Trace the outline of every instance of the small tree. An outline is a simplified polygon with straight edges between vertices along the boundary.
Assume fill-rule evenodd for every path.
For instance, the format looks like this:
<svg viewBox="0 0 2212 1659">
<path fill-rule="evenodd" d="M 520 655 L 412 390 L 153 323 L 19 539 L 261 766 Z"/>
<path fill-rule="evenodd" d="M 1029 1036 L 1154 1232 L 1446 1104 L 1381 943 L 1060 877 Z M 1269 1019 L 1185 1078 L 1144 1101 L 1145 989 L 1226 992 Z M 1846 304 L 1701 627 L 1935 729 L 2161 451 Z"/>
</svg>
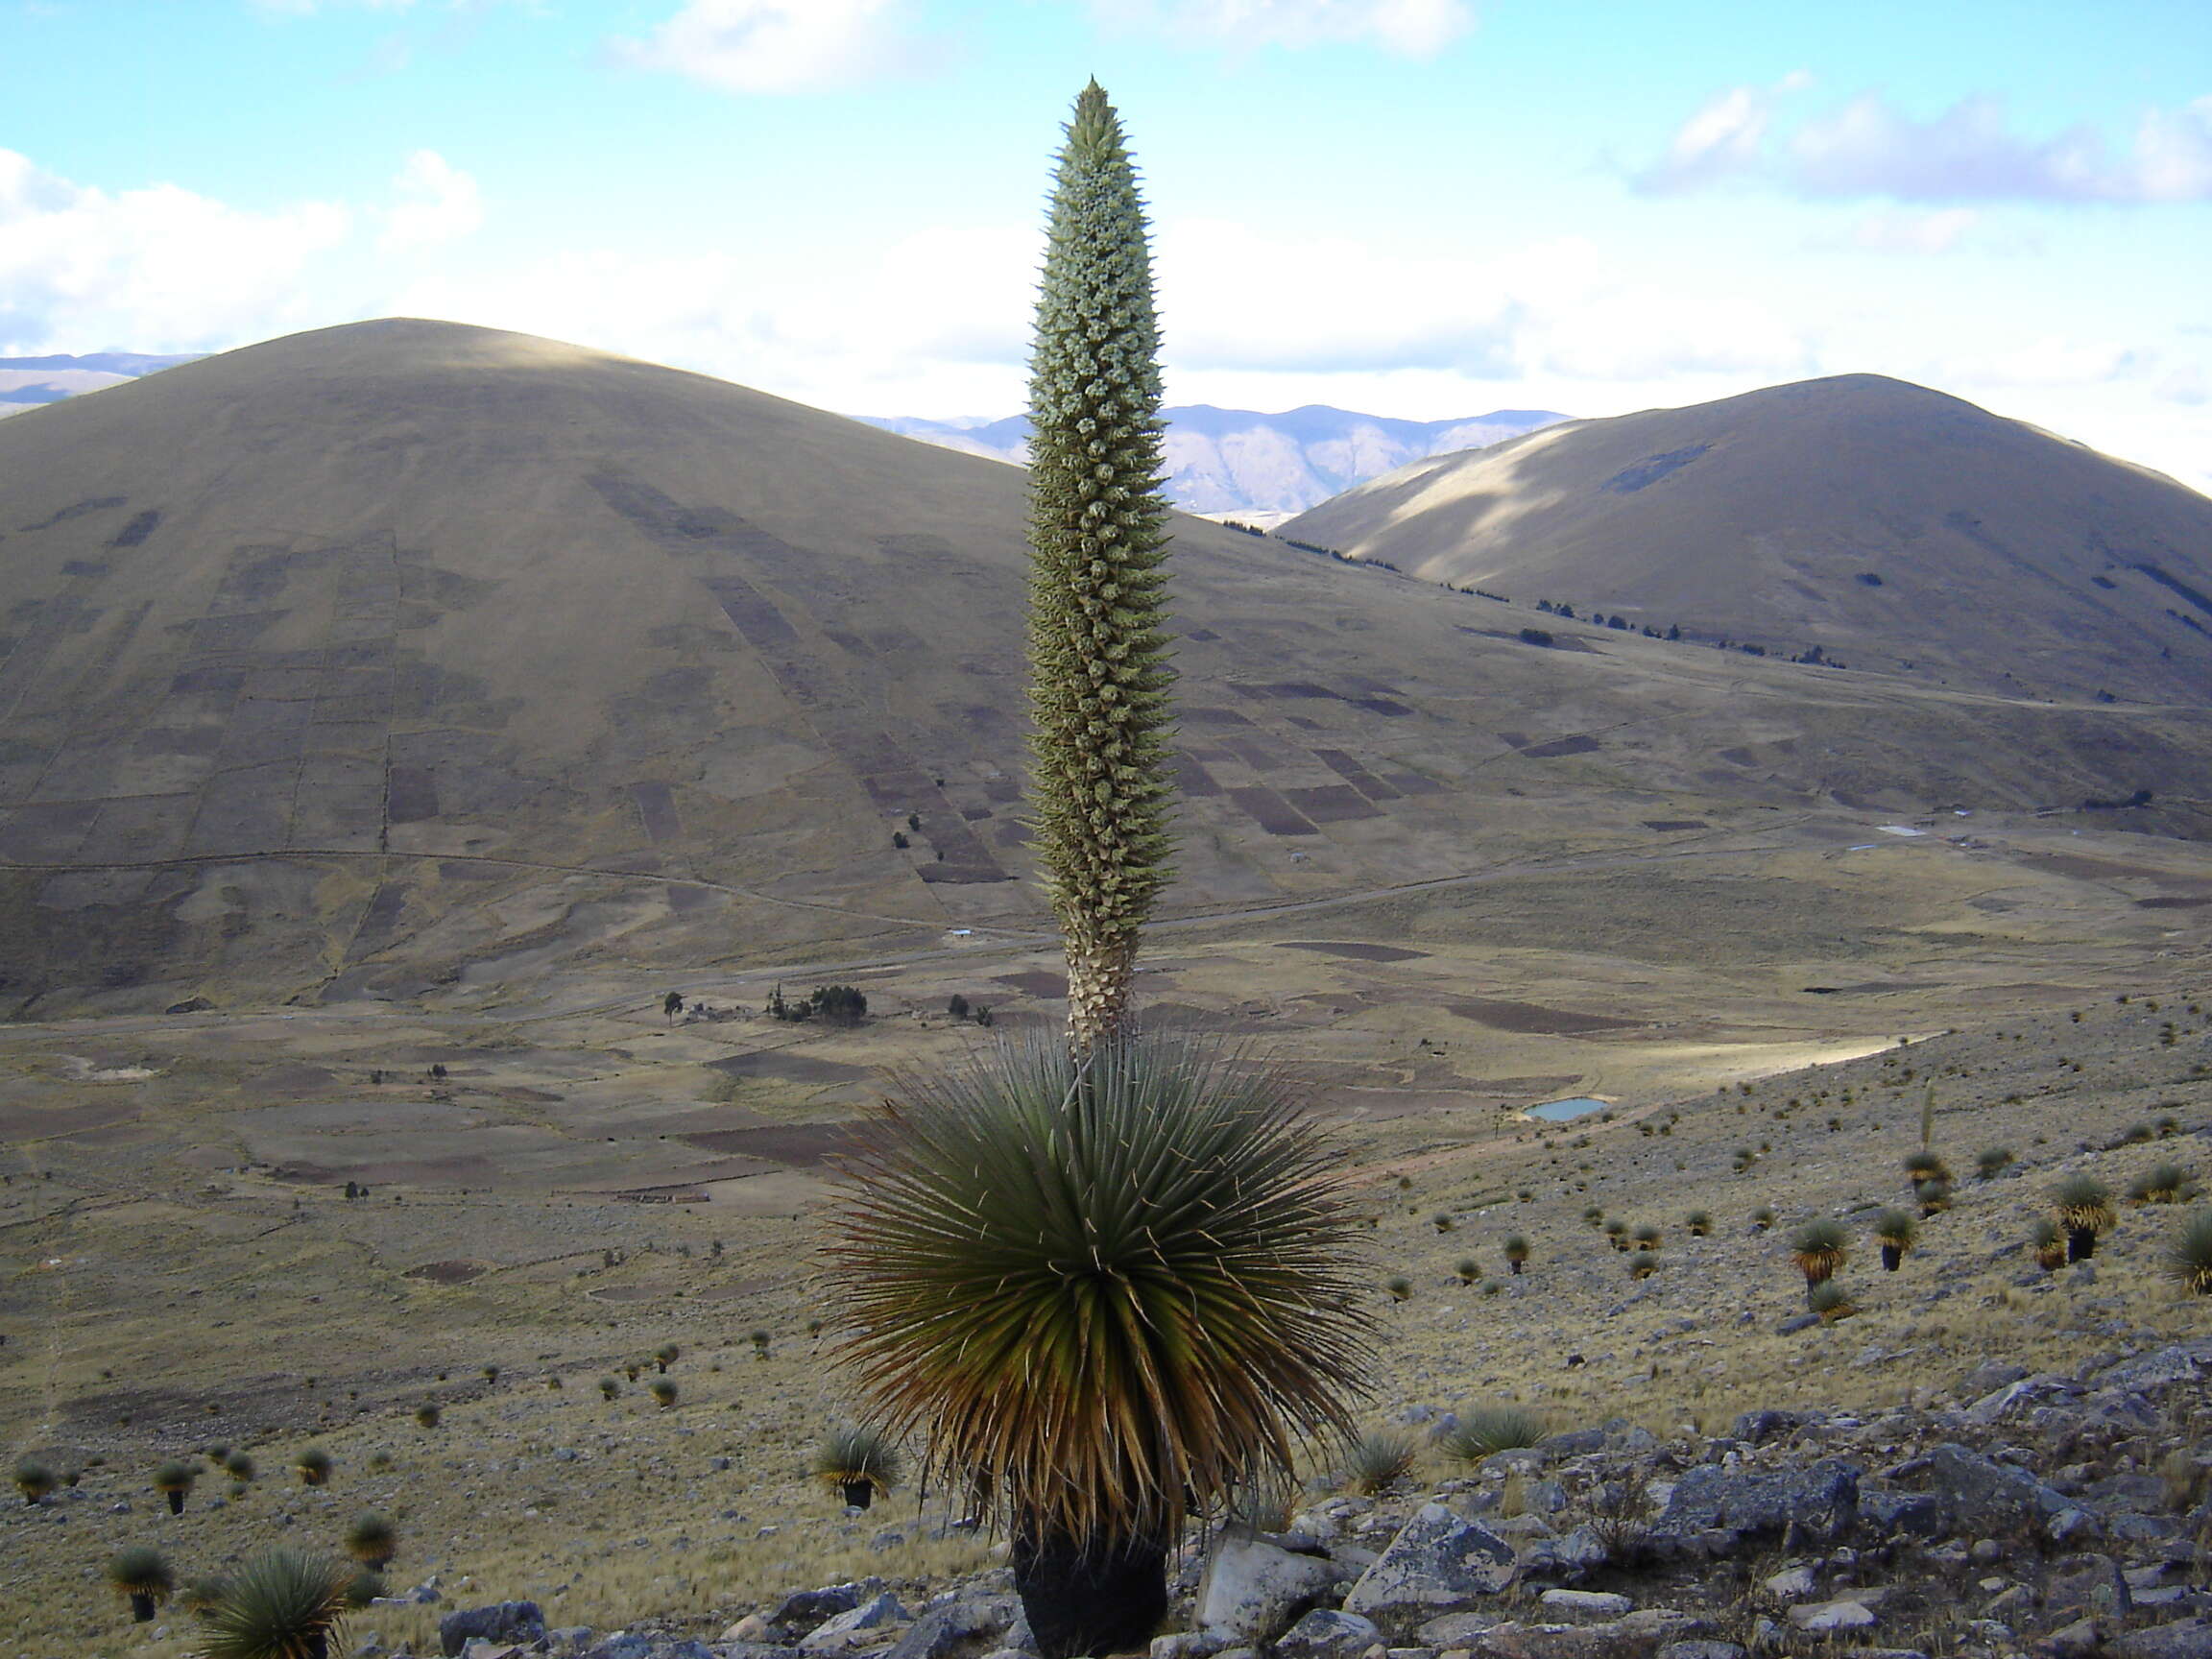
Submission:
<svg viewBox="0 0 2212 1659">
<path fill-rule="evenodd" d="M 662 1000 L 664 1018 L 671 1026 L 674 1017 L 683 1011 L 685 999 L 682 993 L 675 991 L 668 991 Z"/>
</svg>

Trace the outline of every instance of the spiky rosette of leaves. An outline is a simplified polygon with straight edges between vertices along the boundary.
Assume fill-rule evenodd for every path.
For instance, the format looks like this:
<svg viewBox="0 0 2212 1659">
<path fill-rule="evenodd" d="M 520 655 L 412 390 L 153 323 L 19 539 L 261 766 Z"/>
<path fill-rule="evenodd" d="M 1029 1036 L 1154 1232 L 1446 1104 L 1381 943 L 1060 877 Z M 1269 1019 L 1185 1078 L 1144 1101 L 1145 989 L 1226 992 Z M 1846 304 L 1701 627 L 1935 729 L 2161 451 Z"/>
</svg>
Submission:
<svg viewBox="0 0 2212 1659">
<path fill-rule="evenodd" d="M 2065 1264 L 2067 1254 L 2065 1236 L 2056 1221 L 2041 1217 L 2030 1227 L 2029 1249 L 2037 1265 L 2047 1271 L 2053 1271 Z"/>
<path fill-rule="evenodd" d="M 349 1527 L 343 1540 L 348 1555 L 373 1569 L 380 1571 L 391 1562 L 397 1551 L 398 1533 L 396 1523 L 384 1514 L 366 1510 L 355 1517 Z"/>
<path fill-rule="evenodd" d="M 1209 1507 L 1263 1469 L 1289 1467 L 1295 1437 L 1326 1429 L 1351 1433 L 1346 1401 L 1363 1390 L 1364 1279 L 1349 1248 L 1358 1224 L 1337 1151 L 1295 1108 L 1296 1093 L 1282 1074 L 1196 1038 L 1166 1033 L 1099 1044 L 1079 1062 L 1055 1041 L 1007 1041 L 955 1069 L 912 1079 L 861 1151 L 846 1161 L 842 1231 L 826 1248 L 829 1287 L 854 1331 L 840 1349 L 887 1432 L 926 1430 L 929 1466 L 969 1486 L 1016 1528 L 1112 1544 L 1173 1527 L 1192 1501 Z"/>
<path fill-rule="evenodd" d="M 1818 1218 L 1800 1228 L 1791 1239 L 1791 1259 L 1803 1273 L 1809 1287 L 1826 1281 L 1844 1264 L 1849 1253 L 1849 1236 L 1842 1223 L 1832 1218 Z"/>
<path fill-rule="evenodd" d="M 905 1459 L 894 1439 L 866 1425 L 845 1425 L 831 1430 L 817 1446 L 812 1460 L 812 1474 L 820 1480 L 841 1487 L 866 1483 L 876 1494 L 887 1494 L 902 1479 Z"/>
<path fill-rule="evenodd" d="M 2052 1202 L 2059 1222 L 2070 1235 L 2070 1253 L 2075 1253 L 2075 1246 L 2085 1238 L 2093 1248 L 2095 1238 L 2113 1226 L 2116 1216 L 2107 1190 L 2092 1176 L 2083 1171 L 2062 1178 L 2052 1190 Z"/>
<path fill-rule="evenodd" d="M 2212 1294 L 2212 1207 L 2195 1209 L 2184 1220 L 2168 1247 L 2166 1262 L 2169 1271 L 2190 1291 L 2200 1294 Z"/>
<path fill-rule="evenodd" d="M 276 1548 L 252 1558 L 222 1582 L 218 1602 L 205 1614 L 208 1629 L 199 1651 L 204 1659 L 326 1659 L 344 1615 L 354 1569 L 333 1558 Z"/>
<path fill-rule="evenodd" d="M 1828 1280 L 1812 1286 L 1809 1292 L 1809 1310 L 1825 1322 L 1833 1322 L 1852 1315 L 1859 1311 L 1857 1305 L 1844 1286 L 1833 1280 Z"/>
<path fill-rule="evenodd" d="M 1893 1271 L 1905 1254 L 1911 1251 L 1916 1242 L 1918 1230 L 1917 1221 L 1909 1212 L 1891 1208 L 1879 1212 L 1872 1222 L 1872 1234 L 1882 1250 L 1885 1267 Z"/>
<path fill-rule="evenodd" d="M 1379 1429 L 1357 1433 L 1348 1440 L 1344 1451 L 1346 1490 L 1356 1495 L 1370 1496 L 1382 1493 L 1411 1470 L 1417 1452 L 1412 1437 L 1396 1430 Z"/>
<path fill-rule="evenodd" d="M 110 1584 L 121 1594 L 133 1598 L 147 1598 L 150 1601 L 164 1599 L 176 1589 L 174 1573 L 158 1550 L 146 1546 L 129 1546 L 115 1552 L 107 1564 L 106 1575 Z"/>
<path fill-rule="evenodd" d="M 2182 1202 L 2189 1193 L 2192 1186 L 2187 1170 L 2176 1162 L 2162 1162 L 2143 1173 L 2130 1187 L 2129 1199 L 2136 1203 L 2173 1204 Z"/>
<path fill-rule="evenodd" d="M 1166 505 L 1163 491 L 1160 353 L 1144 207 L 1118 114 L 1094 80 L 1080 94 L 1057 165 L 1030 365 L 1030 600 L 1028 634 L 1033 726 L 1030 806 L 1038 859 L 1064 938 L 1069 968 L 1070 1039 L 1078 1051 L 1123 1029 L 1139 932 L 1168 875 L 1170 648 L 1163 626 Z"/>
</svg>

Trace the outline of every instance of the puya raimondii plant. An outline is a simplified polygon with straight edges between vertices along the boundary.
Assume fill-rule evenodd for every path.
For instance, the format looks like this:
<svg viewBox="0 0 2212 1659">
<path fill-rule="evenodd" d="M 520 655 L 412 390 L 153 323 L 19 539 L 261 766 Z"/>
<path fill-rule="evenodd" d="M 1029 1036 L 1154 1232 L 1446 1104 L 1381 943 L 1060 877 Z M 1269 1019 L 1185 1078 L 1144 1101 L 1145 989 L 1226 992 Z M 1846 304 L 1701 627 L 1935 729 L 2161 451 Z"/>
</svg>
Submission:
<svg viewBox="0 0 2212 1659">
<path fill-rule="evenodd" d="M 1284 1077 L 1216 1045 L 1135 1030 L 1130 985 L 1141 929 L 1168 877 L 1170 671 L 1163 623 L 1166 507 L 1160 490 L 1160 372 L 1143 207 L 1118 115 L 1094 82 L 1081 92 L 1058 161 L 1032 361 L 1030 655 L 1035 848 L 1070 967 L 1067 1035 L 1001 1043 L 959 1067 L 904 1080 L 875 1135 L 846 1161 L 847 1205 L 826 1257 L 826 1286 L 849 1333 L 840 1352 L 882 1431 L 926 1438 L 926 1473 L 964 1491 L 1006 1528 L 1013 1573 L 1041 1659 L 1142 1648 L 1166 1609 L 1166 1565 L 1186 1516 L 1216 1513 L 1289 1471 L 1297 1439 L 1350 1433 L 1371 1317 L 1347 1251 L 1358 1225 L 1335 1151 L 1303 1116 Z"/>
</svg>

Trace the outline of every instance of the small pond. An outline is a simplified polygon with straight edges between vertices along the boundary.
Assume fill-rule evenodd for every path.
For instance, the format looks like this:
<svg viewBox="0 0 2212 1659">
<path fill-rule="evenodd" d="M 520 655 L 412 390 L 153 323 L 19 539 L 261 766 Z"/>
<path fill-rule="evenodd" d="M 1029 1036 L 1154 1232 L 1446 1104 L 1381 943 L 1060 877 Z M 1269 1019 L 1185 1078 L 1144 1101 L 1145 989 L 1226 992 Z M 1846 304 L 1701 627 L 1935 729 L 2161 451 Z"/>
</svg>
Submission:
<svg viewBox="0 0 2212 1659">
<path fill-rule="evenodd" d="M 1571 1097 L 1547 1102 L 1528 1108 L 1524 1112 L 1523 1117 L 1550 1122 L 1567 1121 L 1606 1110 L 1609 1103 L 1593 1097 Z"/>
</svg>

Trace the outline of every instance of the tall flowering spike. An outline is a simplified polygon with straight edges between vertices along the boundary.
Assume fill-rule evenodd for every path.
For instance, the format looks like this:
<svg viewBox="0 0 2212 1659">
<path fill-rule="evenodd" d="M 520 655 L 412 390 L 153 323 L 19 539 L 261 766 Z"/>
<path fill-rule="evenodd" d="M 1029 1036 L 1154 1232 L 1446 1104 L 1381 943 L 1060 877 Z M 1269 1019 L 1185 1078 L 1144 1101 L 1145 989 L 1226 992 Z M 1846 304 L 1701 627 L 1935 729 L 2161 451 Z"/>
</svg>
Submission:
<svg viewBox="0 0 2212 1659">
<path fill-rule="evenodd" d="M 1127 1025 L 1136 943 L 1157 895 L 1169 878 L 1171 786 L 1167 773 L 1172 671 L 1163 626 L 1166 504 L 1162 489 L 1159 349 L 1144 208 L 1117 113 L 1094 80 L 1080 93 L 1058 162 L 1031 361 L 1030 534 L 1031 803 L 1034 844 L 1063 935 L 1069 971 L 1070 1048 L 1081 1056 Z"/>
</svg>

